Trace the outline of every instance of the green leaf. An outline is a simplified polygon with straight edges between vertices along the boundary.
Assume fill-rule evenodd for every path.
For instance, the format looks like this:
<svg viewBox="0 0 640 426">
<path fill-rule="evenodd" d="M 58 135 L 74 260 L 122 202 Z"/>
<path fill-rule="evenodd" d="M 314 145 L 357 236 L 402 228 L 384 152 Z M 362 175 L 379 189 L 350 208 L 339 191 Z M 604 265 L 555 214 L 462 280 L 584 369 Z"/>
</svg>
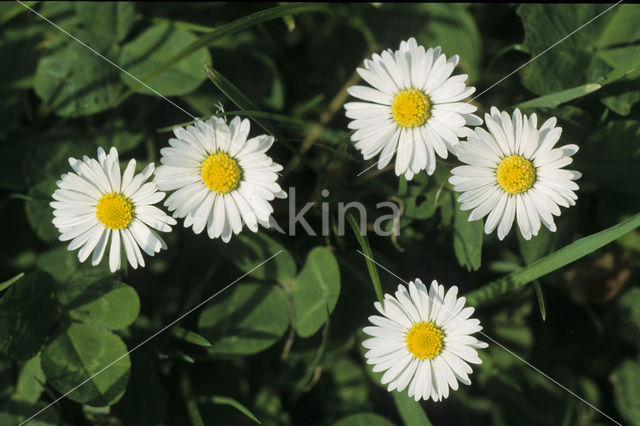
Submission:
<svg viewBox="0 0 640 426">
<path fill-rule="evenodd" d="M 133 323 L 137 317 L 140 309 L 140 301 L 135 289 L 121 282 L 109 278 L 97 281 L 79 281 L 61 286 L 56 293 L 58 299 L 63 308 L 72 319 L 89 324 L 114 330 L 122 329 Z"/>
<path fill-rule="evenodd" d="M 560 92 L 553 96 L 530 103 L 526 106 L 553 106 L 571 99 L 577 95 L 581 96 L 580 91 L 595 89 L 595 85 L 587 89 L 585 83 L 603 84 L 609 82 L 604 76 L 624 64 L 640 50 L 636 45 L 640 38 L 640 32 L 636 23 L 640 17 L 640 10 L 632 5 L 617 5 L 605 13 L 611 4 L 554 5 L 548 4 L 527 4 L 519 6 L 517 12 L 522 19 L 525 32 L 524 47 L 535 57 L 585 24 L 602 13 L 583 30 L 576 32 L 527 66 L 522 74 L 524 85 L 533 92 L 541 95 Z M 630 72 L 623 80 L 601 90 L 601 101 L 618 114 L 628 115 L 634 103 L 640 100 L 640 72 Z"/>
<path fill-rule="evenodd" d="M 131 2 L 116 2 L 112 3 L 88 2 L 80 2 L 75 4 L 76 12 L 84 26 L 91 33 L 102 37 L 104 42 L 113 44 L 122 41 L 126 36 L 135 23 L 136 17 L 135 4 Z"/>
<path fill-rule="evenodd" d="M 304 390 L 312 381 L 317 369 L 325 355 L 329 338 L 330 320 L 329 314 L 327 311 L 327 319 L 325 322 L 320 346 L 316 352 L 314 357 L 308 367 L 304 377 L 297 383 L 295 394 L 295 398 L 299 397 Z"/>
<path fill-rule="evenodd" d="M 461 210 L 459 207 L 455 208 L 453 232 L 453 238 L 454 250 L 457 258 L 460 265 L 466 267 L 467 271 L 476 270 L 481 266 L 481 257 L 483 238 L 483 222 L 480 220 L 470 222 L 468 219 L 470 212 Z"/>
<path fill-rule="evenodd" d="M 122 84 L 118 78 L 119 71 L 89 49 L 71 39 L 65 46 L 49 50 L 40 60 L 37 67 L 34 82 L 34 87 L 37 94 L 56 114 L 65 117 L 74 117 L 94 114 L 110 108 L 122 90 Z M 77 36 L 89 45 L 93 45 L 95 37 L 82 33 Z M 114 52 L 108 52 L 107 56 L 112 56 Z"/>
<path fill-rule="evenodd" d="M 243 272 L 250 272 L 249 276 L 262 280 L 274 280 L 280 282 L 291 282 L 295 276 L 297 270 L 295 262 L 290 253 L 278 242 L 263 232 L 251 233 L 240 234 L 236 236 L 228 243 L 219 244 L 219 253 Z M 255 270 L 254 268 L 266 259 L 278 253 L 280 253 L 270 261 Z"/>
<path fill-rule="evenodd" d="M 394 426 L 394 424 L 385 418 L 377 414 L 369 412 L 364 413 L 356 414 L 345 417 L 336 422 L 334 426 Z"/>
<path fill-rule="evenodd" d="M 379 302 L 384 306 L 384 300 L 382 288 L 376 264 L 373 260 L 373 254 L 366 235 L 362 235 L 362 232 L 367 230 L 361 230 L 359 225 L 353 213 L 349 212 L 347 215 L 347 219 L 362 250 L 373 287 Z"/>
<path fill-rule="evenodd" d="M 44 389 L 45 377 L 41 367 L 41 358 L 39 353 L 37 355 L 25 362 L 20 368 L 17 381 L 15 393 L 12 395 L 12 399 L 26 402 L 35 403 L 39 398 Z"/>
<path fill-rule="evenodd" d="M 37 272 L 26 274 L 9 288 L 0 300 L 0 351 L 17 360 L 27 360 L 34 356 L 41 348 L 57 322 L 56 303 L 53 297 L 54 282 L 48 275 Z"/>
<path fill-rule="evenodd" d="M 456 54 L 460 56 L 460 67 L 464 72 L 469 74 L 469 82 L 472 83 L 480 73 L 480 65 L 482 57 L 482 40 L 474 19 L 474 15 L 468 12 L 466 5 L 445 3 L 431 3 L 420 5 L 429 14 L 429 20 L 418 36 L 418 41 L 427 46 L 433 46 L 440 45 L 448 57 Z"/>
<path fill-rule="evenodd" d="M 140 80 L 155 69 L 168 58 L 195 42 L 197 38 L 194 34 L 187 30 L 164 24 L 160 24 L 149 28 L 132 41 L 123 46 L 119 62 L 126 71 Z M 200 72 L 201 62 L 211 62 L 211 57 L 207 49 L 203 48 L 194 51 L 189 55 L 182 58 L 151 79 L 144 81 L 154 90 L 165 96 L 185 95 L 193 91 L 207 78 Z M 133 91 L 145 94 L 155 94 L 137 81 L 126 74 L 122 73 L 121 78 Z"/>
<path fill-rule="evenodd" d="M 617 333 L 622 339 L 640 348 L 640 288 L 634 287 L 625 292 L 617 301 L 617 316 L 618 320 Z"/>
<path fill-rule="evenodd" d="M 544 297 L 541 286 L 538 280 L 534 280 L 533 283 L 534 288 L 542 320 L 546 322 L 546 306 Z"/>
<path fill-rule="evenodd" d="M 192 331 L 179 326 L 173 326 L 170 330 L 171 335 L 180 340 L 197 345 L 203 347 L 210 347 L 212 346 L 210 342 L 202 336 Z"/>
<path fill-rule="evenodd" d="M 198 324 L 199 331 L 212 345 L 208 350 L 210 354 L 221 355 L 247 355 L 263 351 L 272 345 L 283 336 L 289 325 L 288 305 L 285 294 L 279 289 L 263 284 L 250 283 L 237 285 L 226 292 L 219 301 L 202 311 Z"/>
<path fill-rule="evenodd" d="M 340 273 L 337 261 L 329 249 L 325 247 L 315 247 L 308 255 L 304 265 L 296 280 L 291 293 L 293 301 L 294 312 L 296 320 L 295 325 L 297 333 L 302 337 L 308 337 L 316 333 L 328 319 L 328 315 L 332 312 L 337 302 L 340 291 Z"/>
<path fill-rule="evenodd" d="M 125 344 L 118 336 L 107 330 L 87 324 L 73 323 L 63 332 L 56 337 L 45 349 L 42 354 L 42 367 L 48 381 L 58 392 L 65 394 L 80 385 L 65 397 L 77 402 L 97 407 L 115 404 L 125 392 L 130 372 L 130 360 Z"/>
<path fill-rule="evenodd" d="M 395 391 L 391 392 L 397 409 L 403 421 L 405 426 L 431 426 L 431 423 L 428 418 L 419 402 L 415 401 L 413 398 L 409 397 L 407 392 L 399 392 Z"/>
<path fill-rule="evenodd" d="M 38 237 L 45 241 L 50 242 L 57 240 L 60 234 L 51 221 L 54 219 L 52 206 L 48 205 L 53 201 L 52 194 L 57 188 L 56 181 L 52 179 L 41 182 L 33 187 L 28 194 L 31 199 L 25 203 L 26 216 L 29 223 L 36 233 Z"/>
<path fill-rule="evenodd" d="M 602 86 L 601 84 L 593 83 L 589 83 L 580 86 L 546 95 L 520 103 L 521 104 L 515 105 L 520 108 L 554 108 L 562 104 L 582 97 L 599 90 Z"/>
<path fill-rule="evenodd" d="M 614 399 L 616 406 L 623 417 L 631 425 L 640 425 L 640 359 L 633 360 L 629 359 L 623 362 L 619 367 L 614 370 L 610 377 L 613 386 L 614 394 Z"/>
<path fill-rule="evenodd" d="M 243 405 L 236 400 L 230 397 L 220 396 L 214 395 L 214 396 L 202 398 L 205 400 L 210 400 L 213 404 L 224 405 L 228 405 L 234 408 L 255 422 L 261 425 L 261 423 L 252 412 Z"/>
<path fill-rule="evenodd" d="M 89 261 L 82 264 L 78 261 L 77 251 L 68 251 L 68 244 L 64 244 L 43 253 L 38 256 L 36 260 L 36 264 L 39 269 L 52 275 L 57 281 L 73 283 L 82 281 L 88 283 L 109 276 L 114 275 L 109 271 L 107 256 L 102 260 L 101 264 L 94 266 Z"/>
<path fill-rule="evenodd" d="M 18 274 L 12 278 L 1 283 L 0 284 L 0 291 L 2 291 L 8 288 L 23 277 L 25 273 L 23 272 Z"/>
<path fill-rule="evenodd" d="M 470 305 L 479 305 L 516 289 L 564 266 L 604 246 L 640 226 L 640 212 L 614 226 L 576 241 L 510 274 L 505 277 L 489 283 L 466 295 L 467 301 Z"/>
</svg>

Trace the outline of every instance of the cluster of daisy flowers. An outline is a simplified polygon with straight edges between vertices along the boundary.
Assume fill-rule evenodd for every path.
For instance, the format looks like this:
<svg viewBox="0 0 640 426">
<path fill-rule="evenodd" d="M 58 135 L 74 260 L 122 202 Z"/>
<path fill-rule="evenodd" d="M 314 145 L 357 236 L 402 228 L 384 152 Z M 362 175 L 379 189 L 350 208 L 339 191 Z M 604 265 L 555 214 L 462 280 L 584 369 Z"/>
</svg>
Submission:
<svg viewBox="0 0 640 426">
<path fill-rule="evenodd" d="M 146 266 L 142 251 L 150 256 L 168 247 L 157 231 L 169 233 L 177 218 L 184 218 L 184 227 L 191 227 L 197 235 L 206 228 L 210 238 L 220 238 L 226 243 L 245 226 L 254 232 L 258 232 L 258 225 L 270 227 L 269 219 L 273 209 L 268 202 L 277 197 L 285 198 L 286 194 L 276 182 L 278 173 L 283 168 L 266 154 L 273 142 L 273 137 L 264 135 L 249 138 L 250 122 L 236 117 L 228 124 L 222 119 L 214 117 L 205 122 L 196 120 L 195 126 L 174 129 L 175 138 L 169 140 L 170 147 L 162 149 L 161 166 L 155 169 L 153 162 L 135 175 L 136 161 L 132 159 L 122 174 L 117 150 L 113 147 L 107 155 L 102 147 L 98 148 L 97 158 L 68 159 L 73 171 L 62 175 L 53 194 L 54 224 L 59 231 L 61 241 L 71 241 L 68 250 L 78 250 L 78 258 L 83 263 L 91 254 L 93 266 L 99 264 L 109 245 L 109 266 L 112 273 L 120 269 L 122 248 L 132 269 Z M 165 205 L 173 214 L 172 218 L 155 205 L 163 200 L 166 194 L 162 191 L 174 191 L 165 201 Z"/>
<path fill-rule="evenodd" d="M 466 100 L 476 89 L 466 86 L 467 74 L 451 76 L 459 61 L 457 54 L 447 59 L 439 47 L 426 49 L 412 38 L 401 43 L 399 49 L 375 54 L 356 71 L 369 86 L 355 85 L 347 91 L 359 101 L 344 104 L 353 142 L 366 160 L 376 157 L 379 170 L 386 167 L 395 156 L 395 173 L 409 180 L 423 171 L 432 176 L 439 157 L 445 159 L 451 152 L 463 165 L 453 168 L 449 181 L 460 195 L 461 210 L 471 210 L 469 221 L 485 218 L 485 233 L 496 231 L 500 241 L 509 233 L 515 219 L 525 240 L 537 235 L 542 225 L 555 232 L 554 216 L 560 216 L 560 208 L 575 205 L 579 172 L 565 169 L 578 149 L 576 145 L 555 146 L 562 134 L 553 117 L 538 127 L 536 114 L 528 116 L 516 109 L 510 114 L 492 107 L 483 120 L 474 114 L 478 108 Z M 146 266 L 143 252 L 150 257 L 168 247 L 158 232 L 170 232 L 179 219 L 197 235 L 206 230 L 209 237 L 228 241 L 245 227 L 256 233 L 260 226 L 270 228 L 271 200 L 288 196 L 276 182 L 281 167 L 266 154 L 275 139 L 264 134 L 249 139 L 250 122 L 236 117 L 228 123 L 223 119 L 214 117 L 173 131 L 175 136 L 161 152 L 161 166 L 156 169 L 153 162 L 136 174 L 136 160 L 130 160 L 122 174 L 117 150 L 98 148 L 97 158 L 69 159 L 72 171 L 62 175 L 53 194 L 54 224 L 60 232 L 60 241 L 70 241 L 68 250 L 77 250 L 81 263 L 90 257 L 93 265 L 100 263 L 108 249 L 109 268 L 113 273 L 122 267 L 122 252 L 133 269 Z M 488 346 L 472 336 L 483 329 L 454 286 L 447 291 L 434 280 L 429 289 L 417 278 L 373 305 L 381 315 L 372 315 L 363 331 L 371 337 L 362 343 L 367 350 L 365 357 L 375 372 L 384 372 L 381 380 L 390 391 L 407 389 L 410 398 L 439 401 L 462 384 L 470 385 L 471 364 L 481 364 L 477 350 Z M 164 202 L 171 216 L 154 205 L 165 199 L 166 192 L 171 192 Z"/>
<path fill-rule="evenodd" d="M 554 216 L 560 216 L 559 206 L 568 207 L 575 204 L 580 172 L 565 169 L 578 149 L 577 145 L 556 146 L 562 131 L 552 117 L 538 127 L 536 113 L 528 116 L 516 109 L 510 114 L 493 106 L 483 120 L 474 114 L 478 107 L 465 100 L 476 91 L 474 87 L 466 87 L 467 74 L 451 76 L 459 60 L 457 55 L 447 58 L 440 47 L 425 49 L 412 38 L 400 43 L 399 49 L 372 55 L 357 72 L 369 86 L 357 85 L 349 88 L 348 93 L 359 100 L 344 105 L 352 134 L 351 139 L 365 160 L 377 157 L 377 169 L 384 169 L 395 156 L 395 174 L 409 180 L 424 169 L 429 176 L 434 173 L 438 157 L 446 159 L 451 152 L 463 165 L 453 168 L 449 182 L 460 195 L 458 201 L 462 210 L 470 210 L 469 222 L 486 217 L 484 229 L 487 235 L 497 229 L 498 239 L 504 239 L 516 220 L 522 236 L 528 240 L 537 235 L 542 225 L 555 232 Z M 375 372 L 384 372 L 381 380 L 391 391 L 408 389 L 408 395 L 417 401 L 421 399 L 439 401 L 449 395 L 449 389 L 458 390 L 459 383 L 470 384 L 471 364 L 481 364 L 476 350 L 488 346 L 471 335 L 482 329 L 478 320 L 470 318 L 474 308 L 464 307 L 465 299 L 457 297 L 457 287 L 453 286 L 445 293 L 444 287 L 433 281 L 429 290 L 417 279 L 406 287 L 400 285 L 394 296 L 385 294 L 384 305 L 376 301 L 375 308 L 381 313 L 368 318 L 373 325 L 362 330 L 371 337 L 362 343 L 367 350 L 365 357 Z"/>
</svg>

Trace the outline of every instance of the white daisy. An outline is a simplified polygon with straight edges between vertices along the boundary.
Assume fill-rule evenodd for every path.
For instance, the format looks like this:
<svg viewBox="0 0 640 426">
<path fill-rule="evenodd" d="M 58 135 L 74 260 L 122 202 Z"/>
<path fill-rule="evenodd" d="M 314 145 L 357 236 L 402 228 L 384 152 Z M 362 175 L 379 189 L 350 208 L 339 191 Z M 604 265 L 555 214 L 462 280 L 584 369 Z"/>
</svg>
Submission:
<svg viewBox="0 0 640 426">
<path fill-rule="evenodd" d="M 440 47 L 426 49 L 417 45 L 415 38 L 400 43 L 400 49 L 394 52 L 389 49 L 373 56 L 371 60 L 364 59 L 364 68 L 357 68 L 358 74 L 373 87 L 356 85 L 348 89 L 349 94 L 366 102 L 352 102 L 345 104 L 346 116 L 352 120 L 347 127 L 355 130 L 350 139 L 356 142 L 355 147 L 361 151 L 365 161 L 379 154 L 378 169 L 382 169 L 389 163 L 396 152 L 395 173 L 399 176 L 403 174 L 408 181 L 416 174 L 425 169 L 430 176 L 436 168 L 436 155 L 447 159 L 449 149 L 452 153 L 460 138 L 471 132 L 467 125 L 480 125 L 483 120 L 472 114 L 477 108 L 471 104 L 461 101 L 474 93 L 475 88 L 465 86 L 466 74 L 450 77 L 459 60 L 457 54 L 447 60 Z"/>
<path fill-rule="evenodd" d="M 488 234 L 497 228 L 498 239 L 502 240 L 507 235 L 516 217 L 522 236 L 527 240 L 538 234 L 542 222 L 553 233 L 556 229 L 553 216 L 560 216 L 559 206 L 568 207 L 574 205 L 577 198 L 575 193 L 580 187 L 573 181 L 582 177 L 580 172 L 561 169 L 572 162 L 572 157 L 580 148 L 573 144 L 554 148 L 560 137 L 562 129 L 556 126 L 556 118 L 550 118 L 537 130 L 537 115 L 525 116 L 516 108 L 512 117 L 492 106 L 490 115 L 486 113 L 485 120 L 489 132 L 482 128 L 476 128 L 474 134 L 457 146 L 458 159 L 467 164 L 453 169 L 449 181 L 456 191 L 463 192 L 458 199 L 462 210 L 473 209 L 469 217 L 469 221 L 481 219 L 488 214 L 484 230 Z"/>
<path fill-rule="evenodd" d="M 429 291 L 419 278 L 409 283 L 408 289 L 400 284 L 394 296 L 385 293 L 384 309 L 378 301 L 373 305 L 383 316 L 374 315 L 368 318 L 374 325 L 363 328 L 365 333 L 373 337 L 364 341 L 363 346 L 370 350 L 365 355 L 368 364 L 373 364 L 373 372 L 385 371 L 381 380 L 382 384 L 389 384 L 388 391 L 396 389 L 401 392 L 408 386 L 408 394 L 417 401 L 421 399 L 438 401 L 449 396 L 449 389 L 458 390 L 458 382 L 468 385 L 471 383 L 468 375 L 473 372 L 469 364 L 482 364 L 476 350 L 489 346 L 470 335 L 483 330 L 478 319 L 469 319 L 475 309 L 471 307 L 464 308 L 465 297 L 457 298 L 458 288 L 454 285 L 445 293 L 444 287 L 433 280 Z"/>
<path fill-rule="evenodd" d="M 110 238 L 109 263 L 110 269 L 113 273 L 121 267 L 121 249 L 123 245 L 129 264 L 134 268 L 146 266 L 140 248 L 150 256 L 167 247 L 164 241 L 153 229 L 169 233 L 175 220 L 153 205 L 163 199 L 165 194 L 159 191 L 154 183 L 149 182 L 145 183 L 154 171 L 154 163 L 149 164 L 141 173 L 134 176 L 136 161 L 131 159 L 122 176 L 117 150 L 112 147 L 108 155 L 100 146 L 97 160 L 84 156 L 82 161 L 69 157 L 69 162 L 74 171 L 61 176 L 61 180 L 57 181 L 58 188 L 53 194 L 54 201 L 49 204 L 55 209 L 53 223 L 61 233 L 60 241 L 71 241 L 68 250 L 80 249 L 78 255 L 80 262 L 84 262 L 92 252 L 93 266 L 100 263 Z"/>
<path fill-rule="evenodd" d="M 211 117 L 207 122 L 197 121 L 194 126 L 174 129 L 175 138 L 169 140 L 170 147 L 161 149 L 161 165 L 156 171 L 155 180 L 161 190 L 177 190 L 166 199 L 165 204 L 176 218 L 184 218 L 184 227 L 191 227 L 197 235 L 206 227 L 210 238 L 222 237 L 223 242 L 228 242 L 233 234 L 239 233 L 245 225 L 255 233 L 258 229 L 258 224 L 268 228 L 273 209 L 269 202 L 276 198 L 286 198 L 287 194 L 281 188 L 276 181 L 282 167 L 265 154 L 274 142 L 273 136 L 261 135 L 247 140 L 250 129 L 249 120 L 235 117 L 228 126 L 222 118 Z"/>
</svg>

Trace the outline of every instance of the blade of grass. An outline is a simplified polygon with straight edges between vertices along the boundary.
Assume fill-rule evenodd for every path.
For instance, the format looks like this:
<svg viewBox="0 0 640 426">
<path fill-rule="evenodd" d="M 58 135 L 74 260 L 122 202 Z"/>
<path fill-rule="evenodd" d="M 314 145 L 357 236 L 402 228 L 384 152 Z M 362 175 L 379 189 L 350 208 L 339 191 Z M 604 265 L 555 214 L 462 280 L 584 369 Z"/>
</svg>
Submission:
<svg viewBox="0 0 640 426">
<path fill-rule="evenodd" d="M 533 284 L 535 291 L 541 316 L 542 320 L 546 322 L 546 307 L 544 297 L 541 286 L 538 280 L 533 280 Z"/>
<path fill-rule="evenodd" d="M 320 364 L 326 352 L 328 341 L 330 322 L 330 313 L 327 306 L 327 319 L 324 326 L 322 334 L 322 341 L 320 346 L 318 349 L 314 358 L 309 366 L 305 375 L 300 381 L 296 387 L 296 391 L 294 393 L 294 402 L 299 397 L 312 382 L 316 369 Z"/>
<path fill-rule="evenodd" d="M 243 414 L 255 422 L 261 424 L 260 420 L 248 409 L 243 405 L 234 399 L 229 397 L 215 395 L 210 397 L 206 398 L 206 400 L 214 404 L 224 405 L 228 405 L 236 409 Z"/>
<path fill-rule="evenodd" d="M 384 305 L 383 292 L 379 276 L 376 265 L 371 259 L 373 259 L 373 254 L 366 236 L 361 234 L 361 230 L 359 225 L 353 214 L 350 211 L 347 215 L 347 219 L 365 256 L 366 265 L 377 297 L 380 303 Z"/>
<path fill-rule="evenodd" d="M 525 285 L 549 273 L 555 271 L 621 237 L 627 233 L 640 226 L 640 212 L 609 228 L 578 240 L 502 278 L 487 284 L 476 290 L 465 295 L 470 305 L 480 305 Z"/>
<path fill-rule="evenodd" d="M 24 276 L 24 272 L 23 272 L 4 282 L 0 283 L 0 291 L 2 291 L 8 288 L 9 287 Z"/>
</svg>

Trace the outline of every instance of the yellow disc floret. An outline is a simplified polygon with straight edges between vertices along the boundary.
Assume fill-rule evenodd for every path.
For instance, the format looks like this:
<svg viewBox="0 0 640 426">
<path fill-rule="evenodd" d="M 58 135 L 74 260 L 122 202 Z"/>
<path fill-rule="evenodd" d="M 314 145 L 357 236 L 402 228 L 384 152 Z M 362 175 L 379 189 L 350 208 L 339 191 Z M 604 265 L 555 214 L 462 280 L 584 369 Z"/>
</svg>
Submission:
<svg viewBox="0 0 640 426">
<path fill-rule="evenodd" d="M 96 206 L 96 214 L 97 218 L 106 228 L 113 229 L 125 229 L 130 223 L 134 216 L 134 205 L 130 199 L 119 193 L 112 192 L 104 195 L 98 202 Z"/>
<path fill-rule="evenodd" d="M 501 188 L 511 194 L 517 194 L 525 192 L 533 186 L 536 178 L 536 172 L 532 162 L 518 155 L 513 155 L 504 158 L 499 165 L 496 172 L 497 181 Z"/>
<path fill-rule="evenodd" d="M 405 339 L 406 341 L 408 351 L 416 358 L 420 360 L 428 359 L 432 359 L 435 357 L 442 351 L 443 347 L 444 332 L 432 322 L 420 322 L 414 324 L 408 332 Z"/>
<path fill-rule="evenodd" d="M 210 154 L 203 162 L 201 166 L 201 178 L 208 188 L 220 194 L 226 194 L 236 189 L 240 182 L 242 177 L 242 171 L 236 159 L 223 152 L 220 151 L 215 154 Z"/>
<path fill-rule="evenodd" d="M 417 127 L 423 125 L 430 115 L 430 103 L 429 99 L 422 91 L 415 89 L 408 89 L 400 92 L 394 97 L 391 108 L 392 115 L 397 124 L 403 127 Z"/>
</svg>

